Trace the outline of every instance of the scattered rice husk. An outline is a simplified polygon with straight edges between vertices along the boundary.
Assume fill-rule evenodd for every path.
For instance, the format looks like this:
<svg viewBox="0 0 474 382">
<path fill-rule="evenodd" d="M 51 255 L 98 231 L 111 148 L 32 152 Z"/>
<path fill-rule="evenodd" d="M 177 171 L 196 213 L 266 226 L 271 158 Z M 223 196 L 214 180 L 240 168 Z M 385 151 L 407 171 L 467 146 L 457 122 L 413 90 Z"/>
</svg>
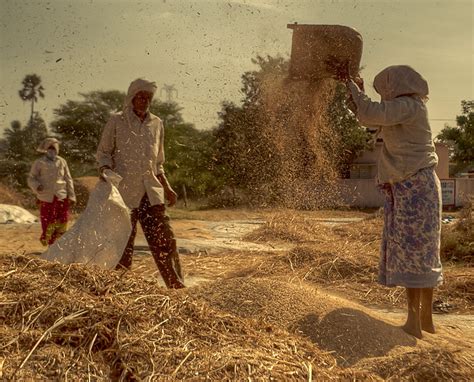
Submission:
<svg viewBox="0 0 474 382">
<path fill-rule="evenodd" d="M 333 380 L 343 376 L 353 380 L 380 380 L 375 374 L 357 370 L 340 370 L 331 354 L 320 350 L 309 341 L 289 333 L 278 327 L 245 319 L 211 307 L 188 294 L 187 290 L 169 291 L 154 283 L 130 274 L 84 267 L 79 265 L 61 265 L 19 255 L 1 257 L 2 309 L 0 316 L 2 344 L 0 351 L 2 379 L 18 379 L 127 380 L 241 380 L 245 379 L 286 380 Z"/>
<path fill-rule="evenodd" d="M 474 374 L 474 357 L 470 354 L 454 350 L 426 348 L 417 348 L 401 353 L 377 358 L 365 359 L 355 366 L 372 371 L 379 375 L 386 381 L 471 381 Z"/>
<path fill-rule="evenodd" d="M 197 294 L 211 306 L 240 317 L 253 318 L 261 322 L 279 326 L 291 332 L 307 338 L 321 349 L 331 352 L 341 366 L 349 366 L 363 358 L 385 355 L 389 350 L 398 346 L 414 346 L 417 342 L 400 328 L 384 322 L 361 306 L 328 294 L 324 291 L 318 291 L 306 283 L 290 282 L 269 278 L 234 278 L 202 286 Z"/>
<path fill-rule="evenodd" d="M 389 304 L 395 307 L 405 307 L 404 288 L 387 288 L 377 283 L 379 252 L 383 221 L 379 215 L 354 223 L 329 226 L 304 214 L 295 212 L 275 213 L 263 226 L 246 236 L 247 240 L 259 242 L 270 242 L 281 241 L 295 245 L 289 253 L 281 254 L 271 254 L 258 269 L 254 268 L 239 271 L 241 275 L 247 274 L 259 277 L 265 274 L 285 274 L 318 284 L 328 285 L 365 303 L 369 301 L 373 306 L 385 306 Z M 444 284 L 437 289 L 435 298 L 450 303 L 453 312 L 474 313 L 474 268 L 444 263 Z"/>
</svg>

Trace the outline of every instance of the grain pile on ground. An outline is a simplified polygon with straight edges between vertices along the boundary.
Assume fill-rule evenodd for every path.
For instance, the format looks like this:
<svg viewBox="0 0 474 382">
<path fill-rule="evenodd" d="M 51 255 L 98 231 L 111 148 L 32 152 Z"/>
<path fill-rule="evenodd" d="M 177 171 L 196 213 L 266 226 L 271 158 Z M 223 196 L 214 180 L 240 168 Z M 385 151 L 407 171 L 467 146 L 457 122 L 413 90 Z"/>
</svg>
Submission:
<svg viewBox="0 0 474 382">
<path fill-rule="evenodd" d="M 278 327 L 239 317 L 211 307 L 194 297 L 187 291 L 168 291 L 153 283 L 132 275 L 77 266 L 64 266 L 22 256 L 3 256 L 1 260 L 2 305 L 0 335 L 3 340 L 0 350 L 2 379 L 50 379 L 142 380 L 146 378 L 162 380 L 241 380 L 246 379 L 327 380 L 344 378 L 366 380 L 379 380 L 375 374 L 350 369 L 342 370 L 335 365 L 335 359 L 303 338 L 292 335 Z"/>
<path fill-rule="evenodd" d="M 395 381 L 472 381 L 474 359 L 472 354 L 467 357 L 465 353 L 461 353 L 456 349 L 449 349 L 451 350 L 432 348 L 419 347 L 409 350 L 401 349 L 385 357 L 373 358 L 362 361 L 357 364 L 357 368 L 367 369 L 381 376 L 384 380 Z"/>
<path fill-rule="evenodd" d="M 371 304 L 383 306 L 387 304 L 404 308 L 405 300 L 404 288 L 385 288 L 377 283 L 378 264 L 381 233 L 383 222 L 380 216 L 358 222 L 330 227 L 303 214 L 283 212 L 274 215 L 259 229 L 246 236 L 246 239 L 259 242 L 272 242 L 278 239 L 295 245 L 289 253 L 281 254 L 273 254 L 265 258 L 260 266 L 241 271 L 241 275 L 261 276 L 271 274 L 283 274 L 318 284 L 329 286 L 362 302 L 369 300 Z M 474 309 L 474 267 L 461 267 L 456 264 L 443 262 L 445 283 L 437 289 L 435 298 L 450 304 L 454 311 L 472 313 Z M 443 230 L 452 228 L 443 226 Z"/>
<path fill-rule="evenodd" d="M 378 243 L 380 227 L 372 220 L 332 227 L 325 225 L 299 214 L 276 214 L 265 224 L 259 229 L 246 236 L 247 240 L 264 241 L 279 239 L 296 245 L 289 253 L 282 256 L 275 256 L 273 260 L 278 259 L 289 267 L 294 274 L 300 276 L 305 280 L 326 283 L 343 280 L 348 281 L 356 280 L 366 282 L 373 282 L 378 262 Z"/>
<path fill-rule="evenodd" d="M 357 304 L 316 289 L 307 283 L 288 282 L 273 278 L 243 278 L 223 280 L 197 288 L 196 295 L 218 310 L 227 312 L 238 317 L 253 318 L 258 322 L 281 327 L 294 334 L 308 339 L 320 349 L 331 353 L 337 360 L 339 365 L 348 367 L 352 370 L 370 370 L 384 379 L 393 380 L 437 380 L 441 377 L 445 380 L 468 380 L 472 374 L 472 352 L 466 351 L 470 347 L 463 344 L 458 346 L 446 344 L 435 336 L 424 341 L 418 341 L 408 335 L 400 328 L 383 317 L 381 313 L 376 313 Z"/>
<path fill-rule="evenodd" d="M 206 285 L 200 288 L 199 295 L 213 307 L 241 317 L 254 318 L 261 322 L 280 326 L 294 333 L 309 339 L 321 349 L 331 352 L 342 366 L 351 365 L 361 359 L 384 355 L 391 349 L 397 346 L 413 346 L 417 343 L 413 338 L 405 333 L 398 327 L 385 323 L 375 316 L 369 315 L 363 307 L 317 291 L 310 286 L 267 278 L 250 279 L 246 278 L 235 278 Z"/>
</svg>

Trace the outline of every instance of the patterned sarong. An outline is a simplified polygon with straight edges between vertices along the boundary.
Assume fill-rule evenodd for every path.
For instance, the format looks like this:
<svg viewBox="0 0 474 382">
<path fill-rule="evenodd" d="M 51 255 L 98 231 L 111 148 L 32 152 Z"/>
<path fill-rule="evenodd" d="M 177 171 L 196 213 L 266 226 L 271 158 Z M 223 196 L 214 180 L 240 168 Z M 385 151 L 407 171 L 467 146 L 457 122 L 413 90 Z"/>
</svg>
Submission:
<svg viewBox="0 0 474 382">
<path fill-rule="evenodd" d="M 433 166 L 421 170 L 406 180 L 393 184 L 383 184 L 378 187 L 385 196 L 384 215 L 384 224 L 379 271 L 379 283 L 388 286 L 401 286 L 409 288 L 430 288 L 441 284 L 443 279 L 440 257 L 441 209 L 441 186 Z"/>
</svg>

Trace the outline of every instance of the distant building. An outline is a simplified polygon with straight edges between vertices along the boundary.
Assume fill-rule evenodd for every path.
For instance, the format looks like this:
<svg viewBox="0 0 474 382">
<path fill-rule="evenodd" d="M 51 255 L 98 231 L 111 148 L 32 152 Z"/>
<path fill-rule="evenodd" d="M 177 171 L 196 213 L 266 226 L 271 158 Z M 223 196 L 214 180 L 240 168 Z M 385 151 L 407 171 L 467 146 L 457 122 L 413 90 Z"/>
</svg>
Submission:
<svg viewBox="0 0 474 382">
<path fill-rule="evenodd" d="M 377 164 L 379 156 L 383 146 L 382 140 L 377 141 L 373 150 L 369 151 L 365 151 L 357 158 L 353 162 L 350 168 L 350 175 L 348 179 L 341 179 L 340 184 L 340 194 L 344 203 L 350 206 L 359 207 L 378 207 L 383 206 L 384 199 L 381 193 L 377 190 L 375 178 L 377 173 Z M 474 178 L 470 178 L 468 173 L 461 178 L 449 178 L 449 151 L 447 145 L 440 143 L 436 143 L 435 148 L 439 161 L 436 168 L 436 172 L 441 181 L 443 204 L 444 208 L 457 207 L 464 205 L 469 197 L 473 197 L 474 193 Z"/>
<path fill-rule="evenodd" d="M 350 168 L 350 179 L 375 179 L 377 172 L 377 162 L 383 146 L 383 141 L 378 139 L 372 151 L 364 151 L 352 164 Z M 440 179 L 449 179 L 449 153 L 448 146 L 442 143 L 435 143 L 435 148 L 439 161 L 435 171 Z"/>
</svg>

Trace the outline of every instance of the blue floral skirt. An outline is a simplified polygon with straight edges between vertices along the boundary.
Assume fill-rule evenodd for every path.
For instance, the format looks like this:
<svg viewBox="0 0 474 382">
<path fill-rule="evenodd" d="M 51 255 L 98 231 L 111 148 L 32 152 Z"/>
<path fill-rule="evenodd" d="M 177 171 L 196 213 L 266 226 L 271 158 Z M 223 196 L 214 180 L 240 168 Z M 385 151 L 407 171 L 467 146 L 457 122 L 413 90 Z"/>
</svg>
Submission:
<svg viewBox="0 0 474 382">
<path fill-rule="evenodd" d="M 421 170 L 406 180 L 392 184 L 385 183 L 378 186 L 385 197 L 384 214 L 384 223 L 379 270 L 379 283 L 388 286 L 402 286 L 408 288 L 431 288 L 441 284 L 443 279 L 440 257 L 441 209 L 441 186 L 433 166 Z"/>
</svg>

